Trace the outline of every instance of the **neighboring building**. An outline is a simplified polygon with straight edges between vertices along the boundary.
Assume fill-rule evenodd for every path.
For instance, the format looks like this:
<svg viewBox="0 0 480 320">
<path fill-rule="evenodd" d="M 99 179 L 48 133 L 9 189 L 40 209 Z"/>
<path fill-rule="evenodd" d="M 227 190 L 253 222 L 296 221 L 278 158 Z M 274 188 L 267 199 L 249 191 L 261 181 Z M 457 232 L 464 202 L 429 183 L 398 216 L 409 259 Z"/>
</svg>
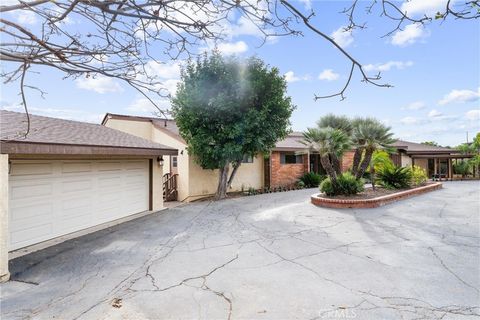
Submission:
<svg viewBox="0 0 480 320">
<path fill-rule="evenodd" d="M 178 154 L 175 149 L 122 132 L 99 125 L 32 115 L 30 115 L 30 130 L 27 136 L 23 134 L 27 127 L 27 116 L 23 113 L 11 112 L 1 110 L 0 115 L 1 120 L 0 141 L 0 280 L 8 280 L 8 252 L 36 244 L 92 227 L 100 227 L 142 212 L 155 211 L 163 208 L 162 185 L 162 168 L 157 160 L 160 157 Z"/>
<path fill-rule="evenodd" d="M 102 121 L 102 125 L 132 134 L 155 142 L 160 141 L 166 145 L 179 150 L 179 154 L 175 156 L 166 157 L 164 167 L 165 180 L 176 178 L 177 200 L 182 201 L 192 201 L 201 198 L 213 195 L 216 191 L 218 183 L 218 170 L 206 170 L 201 168 L 188 153 L 186 149 L 187 145 L 180 135 L 178 128 L 174 120 L 165 120 L 157 118 L 122 115 L 107 113 Z M 237 172 L 231 187 L 227 192 L 247 190 L 250 188 L 259 189 L 263 187 L 264 183 L 264 175 L 263 171 L 264 161 L 264 157 L 260 154 L 252 158 L 246 157 Z"/>
</svg>

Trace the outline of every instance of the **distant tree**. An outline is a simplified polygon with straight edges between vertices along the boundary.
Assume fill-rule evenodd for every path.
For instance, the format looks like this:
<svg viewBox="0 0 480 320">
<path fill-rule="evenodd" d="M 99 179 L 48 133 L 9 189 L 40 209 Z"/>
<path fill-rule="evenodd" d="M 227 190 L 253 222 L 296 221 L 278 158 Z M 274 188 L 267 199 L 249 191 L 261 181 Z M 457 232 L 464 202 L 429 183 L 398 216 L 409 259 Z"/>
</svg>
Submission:
<svg viewBox="0 0 480 320">
<path fill-rule="evenodd" d="M 421 142 L 421 144 L 427 145 L 440 147 L 440 146 L 437 142 L 433 141 L 424 141 L 426 142 Z"/>
<path fill-rule="evenodd" d="M 286 95 L 286 81 L 277 68 L 270 68 L 257 58 L 242 60 L 232 57 L 223 57 L 217 51 L 209 55 L 205 55 L 194 63 L 190 62 L 182 72 L 181 81 L 177 89 L 176 97 L 172 99 L 172 111 L 182 136 L 188 144 L 188 151 L 203 169 L 219 169 L 219 179 L 215 199 L 223 199 L 245 155 L 254 156 L 259 153 L 268 153 L 278 140 L 285 138 L 289 132 L 289 119 L 294 109 L 291 98 Z M 230 164 L 233 168 L 229 177 Z"/>
</svg>

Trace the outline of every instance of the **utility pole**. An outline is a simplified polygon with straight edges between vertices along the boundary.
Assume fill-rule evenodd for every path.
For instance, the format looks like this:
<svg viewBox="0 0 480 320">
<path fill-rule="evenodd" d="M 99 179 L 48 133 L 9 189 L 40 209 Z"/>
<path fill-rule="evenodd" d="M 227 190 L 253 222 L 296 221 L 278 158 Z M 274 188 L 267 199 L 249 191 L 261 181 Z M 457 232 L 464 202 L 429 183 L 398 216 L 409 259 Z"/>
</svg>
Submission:
<svg viewBox="0 0 480 320">
<path fill-rule="evenodd" d="M 466 143 L 468 144 L 469 137 L 468 136 L 468 131 L 466 131 Z"/>
</svg>

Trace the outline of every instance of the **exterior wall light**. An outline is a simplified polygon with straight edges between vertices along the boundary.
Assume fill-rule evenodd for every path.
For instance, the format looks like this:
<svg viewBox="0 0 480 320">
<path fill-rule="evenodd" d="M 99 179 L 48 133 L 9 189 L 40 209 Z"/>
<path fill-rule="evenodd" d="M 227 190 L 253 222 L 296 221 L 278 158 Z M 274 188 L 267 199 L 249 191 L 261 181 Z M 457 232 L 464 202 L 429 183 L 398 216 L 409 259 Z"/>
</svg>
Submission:
<svg viewBox="0 0 480 320">
<path fill-rule="evenodd" d="M 159 165 L 159 166 L 163 167 L 164 163 L 164 161 L 163 156 L 159 156 L 158 158 L 157 156 L 157 161 Z"/>
</svg>

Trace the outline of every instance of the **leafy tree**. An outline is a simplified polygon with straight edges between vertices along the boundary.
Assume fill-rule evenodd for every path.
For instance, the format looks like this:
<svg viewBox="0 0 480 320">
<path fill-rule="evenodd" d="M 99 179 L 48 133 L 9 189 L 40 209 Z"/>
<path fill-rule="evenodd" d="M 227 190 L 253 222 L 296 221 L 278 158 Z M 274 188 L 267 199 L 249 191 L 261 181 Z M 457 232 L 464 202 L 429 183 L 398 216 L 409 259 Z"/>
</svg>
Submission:
<svg viewBox="0 0 480 320">
<path fill-rule="evenodd" d="M 361 160 L 365 150 L 365 145 L 366 141 L 364 135 L 359 134 L 360 127 L 365 127 L 370 125 L 374 125 L 378 123 L 378 120 L 374 118 L 366 118 L 358 117 L 353 119 L 351 123 L 352 127 L 352 141 L 355 147 L 355 151 L 353 159 L 352 170 L 353 175 L 357 176 L 357 173 L 359 169 Z"/>
<path fill-rule="evenodd" d="M 433 141 L 423 141 L 425 142 L 421 142 L 421 144 L 433 146 L 437 146 L 438 147 L 440 146 L 437 142 Z"/>
<path fill-rule="evenodd" d="M 188 151 L 203 169 L 219 169 L 219 179 L 215 199 L 226 198 L 226 193 L 245 155 L 253 156 L 259 153 L 268 153 L 278 140 L 285 138 L 289 132 L 289 119 L 294 109 L 290 97 L 286 96 L 286 81 L 276 68 L 270 68 L 257 58 L 242 60 L 231 57 L 223 57 L 217 51 L 197 59 L 196 63 L 190 62 L 182 72 L 181 81 L 177 89 L 176 97 L 172 99 L 172 111 L 182 136 L 188 144 Z M 229 177 L 230 164 L 233 168 Z"/>
<path fill-rule="evenodd" d="M 328 127 L 339 130 L 343 132 L 347 135 L 350 136 L 352 132 L 352 126 L 351 122 L 349 118 L 345 116 L 339 116 L 332 114 L 328 114 L 319 119 L 317 123 L 318 128 L 328 128 Z M 333 152 L 330 156 L 333 167 L 337 174 L 341 174 L 340 157 L 342 156 L 338 157 Z"/>
<path fill-rule="evenodd" d="M 360 163 L 355 175 L 357 179 L 361 178 L 370 164 L 373 153 L 379 149 L 389 149 L 391 144 L 395 141 L 389 127 L 385 126 L 378 120 L 371 119 L 368 121 L 362 121 L 356 126 L 354 132 L 355 140 L 362 143 L 358 145 L 359 148 L 363 148 L 365 152 L 363 159 Z"/>
<path fill-rule="evenodd" d="M 394 167 L 394 165 L 391 159 L 390 158 L 389 153 L 384 150 L 375 150 L 372 156 L 370 167 L 370 172 L 372 187 L 374 191 L 375 189 L 375 181 L 376 177 L 375 176 L 376 172 L 380 172 L 384 170 L 384 168 L 389 167 Z"/>
<path fill-rule="evenodd" d="M 330 179 L 332 186 L 334 190 L 339 190 L 339 185 L 337 179 L 338 175 L 332 162 L 333 157 L 340 158 L 351 146 L 350 137 L 343 131 L 329 127 L 323 128 L 309 128 L 303 133 L 304 137 L 304 143 L 313 149 L 319 152 L 321 165 L 325 170 Z"/>
</svg>

